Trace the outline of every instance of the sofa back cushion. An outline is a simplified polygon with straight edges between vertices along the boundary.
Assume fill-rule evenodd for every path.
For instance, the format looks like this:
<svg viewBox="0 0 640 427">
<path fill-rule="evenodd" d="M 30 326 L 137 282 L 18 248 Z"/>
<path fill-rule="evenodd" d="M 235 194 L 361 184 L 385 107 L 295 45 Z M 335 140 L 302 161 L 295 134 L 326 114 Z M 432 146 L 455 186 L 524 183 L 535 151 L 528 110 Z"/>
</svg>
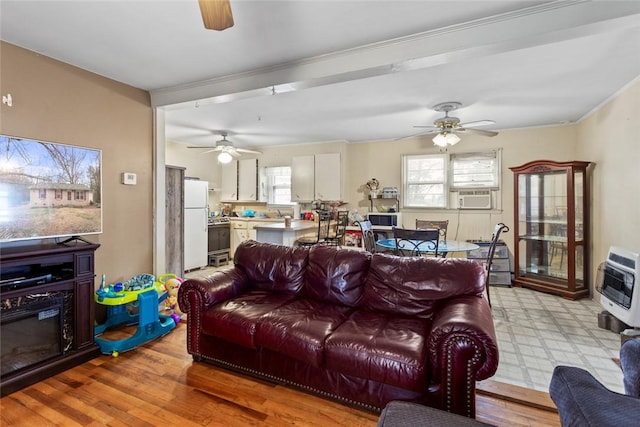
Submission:
<svg viewBox="0 0 640 427">
<path fill-rule="evenodd" d="M 371 256 L 368 252 L 339 248 L 334 246 L 316 245 L 309 250 L 309 259 L 305 279 L 304 291 L 306 296 L 315 300 L 331 304 L 337 304 L 352 307 L 356 307 L 361 303 L 365 280 L 368 270 Z"/>
<path fill-rule="evenodd" d="M 269 291 L 298 293 L 302 290 L 304 275 L 308 260 L 308 249 L 303 247 L 290 247 L 265 243 L 260 243 L 250 240 L 241 243 L 237 248 L 234 255 L 234 263 L 236 267 L 242 269 L 247 276 L 249 281 L 256 288 Z"/>
<path fill-rule="evenodd" d="M 468 259 L 454 258 L 400 257 L 384 254 L 373 254 L 365 286 L 363 305 L 369 309 L 430 319 L 441 301 L 459 295 L 470 294 L 481 295 L 484 289 L 484 268 L 479 264 Z"/>
</svg>

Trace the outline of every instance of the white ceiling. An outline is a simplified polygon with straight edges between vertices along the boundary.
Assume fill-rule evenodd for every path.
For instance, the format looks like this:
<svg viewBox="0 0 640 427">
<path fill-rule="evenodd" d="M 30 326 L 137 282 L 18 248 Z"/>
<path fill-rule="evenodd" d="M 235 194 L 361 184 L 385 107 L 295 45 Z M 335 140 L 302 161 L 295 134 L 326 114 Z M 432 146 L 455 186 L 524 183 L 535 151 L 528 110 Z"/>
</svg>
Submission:
<svg viewBox="0 0 640 427">
<path fill-rule="evenodd" d="M 430 125 L 443 114 L 433 111 L 433 105 L 447 101 L 460 101 L 464 106 L 453 114 L 465 122 L 489 119 L 497 122 L 481 129 L 496 130 L 575 123 L 640 74 L 640 1 L 370 1 L 295 0 L 279 1 L 230 0 L 236 26 L 221 32 L 204 30 L 196 0 L 0 1 L 0 35 L 3 40 L 127 84 L 150 91 L 153 105 L 162 108 L 166 125 L 166 139 L 195 145 L 215 143 L 217 131 L 226 131 L 237 147 L 248 147 L 343 140 L 351 142 L 394 139 L 420 133 L 413 125 Z"/>
</svg>

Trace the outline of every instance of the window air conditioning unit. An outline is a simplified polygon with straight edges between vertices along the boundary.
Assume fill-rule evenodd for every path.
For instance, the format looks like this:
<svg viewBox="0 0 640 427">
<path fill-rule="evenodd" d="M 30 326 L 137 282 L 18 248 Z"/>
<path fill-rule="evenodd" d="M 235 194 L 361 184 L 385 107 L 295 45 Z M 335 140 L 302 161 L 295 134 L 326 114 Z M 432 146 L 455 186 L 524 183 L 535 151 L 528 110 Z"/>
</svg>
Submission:
<svg viewBox="0 0 640 427">
<path fill-rule="evenodd" d="M 491 194 L 490 190 L 472 190 L 468 191 L 459 191 L 458 196 L 458 209 L 491 209 Z"/>
</svg>

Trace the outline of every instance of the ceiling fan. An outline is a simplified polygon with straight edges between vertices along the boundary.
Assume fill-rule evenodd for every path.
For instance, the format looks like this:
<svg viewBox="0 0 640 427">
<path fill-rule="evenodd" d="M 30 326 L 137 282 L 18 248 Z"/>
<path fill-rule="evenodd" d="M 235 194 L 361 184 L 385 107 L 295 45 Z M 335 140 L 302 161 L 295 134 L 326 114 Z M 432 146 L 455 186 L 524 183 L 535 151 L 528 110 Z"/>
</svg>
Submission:
<svg viewBox="0 0 640 427">
<path fill-rule="evenodd" d="M 225 132 L 220 133 L 223 139 L 216 141 L 216 144 L 214 148 L 203 146 L 190 146 L 187 148 L 208 148 L 208 150 L 203 152 L 202 154 L 213 152 L 219 152 L 218 157 L 218 161 L 221 163 L 229 163 L 235 157 L 240 157 L 241 153 L 250 154 L 261 154 L 261 152 L 247 149 L 237 148 L 234 146 L 233 142 L 227 139 L 227 133 Z"/>
<path fill-rule="evenodd" d="M 448 145 L 454 145 L 461 140 L 456 133 L 468 132 L 490 137 L 497 136 L 499 132 L 477 129 L 474 127 L 488 125 L 496 123 L 492 120 L 484 120 L 465 123 L 460 123 L 460 118 L 449 116 L 449 112 L 453 111 L 461 107 L 462 104 L 458 102 L 445 102 L 433 106 L 434 110 L 445 113 L 445 116 L 440 118 L 435 121 L 433 126 L 413 126 L 416 128 L 425 128 L 430 129 L 420 135 L 437 134 L 433 139 L 434 144 L 441 147 L 445 147 Z"/>
<path fill-rule="evenodd" d="M 229 0 L 198 0 L 205 28 L 208 29 L 220 31 L 224 30 L 233 26 L 234 22 Z"/>
</svg>

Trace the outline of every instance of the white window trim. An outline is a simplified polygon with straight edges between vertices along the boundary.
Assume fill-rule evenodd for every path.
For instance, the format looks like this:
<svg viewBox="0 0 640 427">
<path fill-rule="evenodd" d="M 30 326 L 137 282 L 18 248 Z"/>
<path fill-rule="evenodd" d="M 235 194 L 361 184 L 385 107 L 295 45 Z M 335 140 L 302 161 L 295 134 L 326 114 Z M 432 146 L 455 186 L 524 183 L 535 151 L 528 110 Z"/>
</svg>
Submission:
<svg viewBox="0 0 640 427">
<path fill-rule="evenodd" d="M 450 154 L 446 153 L 432 154 L 413 154 L 403 155 L 401 161 L 403 198 L 402 199 L 402 209 L 411 211 L 413 210 L 417 211 L 432 210 L 436 211 L 449 210 L 457 210 L 459 209 L 455 200 L 458 198 L 453 196 L 461 191 L 470 190 L 490 190 L 492 199 L 492 206 L 491 210 L 501 210 L 502 170 L 502 148 L 492 150 L 464 153 L 460 153 Z M 406 204 L 407 176 L 406 163 L 408 158 L 425 157 L 436 157 L 438 156 L 444 156 L 445 178 L 444 177 L 445 192 L 445 207 L 439 207 L 433 206 L 429 207 L 410 205 Z M 496 163 L 496 176 L 497 186 L 461 186 L 453 187 L 453 178 L 452 163 L 451 159 L 455 156 L 472 156 L 476 154 L 479 156 L 485 156 L 490 153 L 495 153 Z"/>
</svg>

